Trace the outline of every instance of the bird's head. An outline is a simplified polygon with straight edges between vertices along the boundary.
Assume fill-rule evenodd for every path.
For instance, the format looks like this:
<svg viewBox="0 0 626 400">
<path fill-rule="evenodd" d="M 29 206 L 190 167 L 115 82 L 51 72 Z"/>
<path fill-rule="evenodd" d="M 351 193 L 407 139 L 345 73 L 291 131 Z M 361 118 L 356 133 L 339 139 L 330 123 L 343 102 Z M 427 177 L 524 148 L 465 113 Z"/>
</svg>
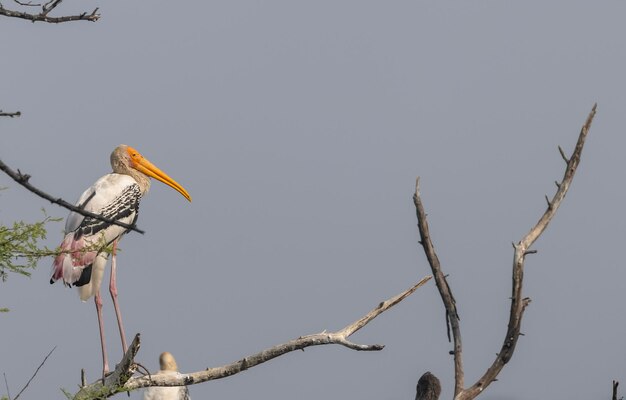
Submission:
<svg viewBox="0 0 626 400">
<path fill-rule="evenodd" d="M 115 149 L 111 155 L 111 162 L 114 172 L 121 173 L 125 173 L 130 169 L 137 171 L 144 175 L 156 179 L 173 188 L 191 202 L 191 197 L 187 191 L 178 183 L 140 154 L 137 150 L 132 147 L 122 144 Z"/>
<path fill-rule="evenodd" d="M 164 371 L 178 371 L 177 363 L 176 363 L 175 359 L 171 353 L 167 352 L 162 352 L 159 358 L 160 368 L 160 369 Z"/>
</svg>

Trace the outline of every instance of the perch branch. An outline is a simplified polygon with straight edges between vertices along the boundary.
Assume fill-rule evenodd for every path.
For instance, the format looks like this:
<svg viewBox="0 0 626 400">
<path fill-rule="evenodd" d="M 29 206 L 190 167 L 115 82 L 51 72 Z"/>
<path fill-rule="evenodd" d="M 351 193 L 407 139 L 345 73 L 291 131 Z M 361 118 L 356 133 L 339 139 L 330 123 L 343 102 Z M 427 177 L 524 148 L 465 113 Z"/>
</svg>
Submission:
<svg viewBox="0 0 626 400">
<path fill-rule="evenodd" d="M 81 388 L 79 392 L 74 396 L 74 400 L 104 399 L 120 392 L 129 392 L 136 389 L 154 386 L 185 386 L 223 378 L 242 372 L 248 369 L 295 350 L 301 350 L 307 347 L 330 344 L 338 344 L 359 351 L 379 351 L 385 347 L 380 344 L 364 345 L 351 342 L 348 338 L 370 322 L 379 315 L 394 306 L 413 293 L 420 287 L 430 280 L 431 276 L 426 276 L 414 286 L 392 298 L 382 302 L 365 316 L 336 332 L 324 332 L 300 337 L 282 344 L 277 345 L 229 364 L 220 367 L 208 368 L 202 371 L 177 375 L 151 375 L 139 377 L 131 377 L 135 370 L 133 359 L 139 349 L 139 334 L 134 340 L 123 360 L 112 374 L 106 377 L 104 383 L 100 380 Z"/>
<path fill-rule="evenodd" d="M 434 248 L 431 238 L 425 210 L 420 196 L 419 187 L 419 176 L 416 180 L 415 192 L 413 198 L 416 209 L 420 238 L 420 242 L 425 252 L 446 311 L 446 319 L 448 330 L 448 338 L 450 341 L 450 327 L 452 331 L 452 336 L 454 343 L 454 351 L 452 352 L 454 356 L 455 374 L 455 396 L 463 390 L 464 380 L 464 375 L 462 357 L 462 344 L 458 312 L 457 313 L 456 303 L 445 276 L 442 271 L 440 262 Z"/>
<path fill-rule="evenodd" d="M 597 104 L 594 104 L 581 130 L 572 156 L 568 159 L 564 156 L 564 152 L 559 148 L 560 153 L 567 163 L 564 175 L 561 181 L 557 186 L 557 190 L 544 213 L 534 227 L 514 246 L 513 277 L 510 315 L 507 332 L 501 349 L 493 363 L 481 378 L 472 386 L 462 391 L 459 395 L 455 396 L 455 400 L 462 400 L 473 399 L 477 396 L 490 384 L 494 381 L 504 366 L 512 358 L 520 332 L 522 317 L 525 309 L 531 300 L 522 296 L 522 287 L 525 257 L 529 252 L 529 248 L 545 230 L 556 213 L 569 188 L 580 161 L 584 144 L 596 111 Z"/>
<path fill-rule="evenodd" d="M 32 22 L 36 22 L 59 23 L 75 21 L 88 21 L 95 22 L 100 18 L 100 14 L 98 12 L 98 8 L 94 9 L 91 13 L 84 12 L 80 14 L 74 15 L 56 17 L 52 17 L 48 15 L 50 12 L 60 4 L 62 0 L 53 0 L 42 5 L 42 11 L 39 13 L 31 13 L 7 9 L 0 2 L 0 15 L 15 18 L 28 20 Z M 36 6 L 33 4 L 17 2 L 19 4 L 25 6 Z"/>
<path fill-rule="evenodd" d="M 0 169 L 21 185 L 38 196 L 51 202 L 87 217 L 97 219 L 112 224 L 114 224 L 139 233 L 144 234 L 144 231 L 138 229 L 135 225 L 131 225 L 115 220 L 110 219 L 101 215 L 89 212 L 80 207 L 75 206 L 60 198 L 55 198 L 32 185 L 28 182 L 31 176 L 20 172 L 18 168 L 17 172 L 13 170 L 0 160 Z"/>
</svg>

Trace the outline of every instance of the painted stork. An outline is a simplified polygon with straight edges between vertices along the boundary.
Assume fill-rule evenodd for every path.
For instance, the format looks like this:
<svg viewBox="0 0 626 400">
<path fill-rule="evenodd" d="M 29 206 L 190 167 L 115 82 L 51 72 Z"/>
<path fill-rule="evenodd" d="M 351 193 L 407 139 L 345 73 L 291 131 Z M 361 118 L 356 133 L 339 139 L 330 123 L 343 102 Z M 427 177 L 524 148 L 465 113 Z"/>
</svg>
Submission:
<svg viewBox="0 0 626 400">
<path fill-rule="evenodd" d="M 102 351 L 103 369 L 103 377 L 109 372 L 104 333 L 100 287 L 110 251 L 112 255 L 109 291 L 111 295 L 116 315 L 124 353 L 127 347 L 117 296 L 116 277 L 116 252 L 118 241 L 128 231 L 120 226 L 71 212 L 66 221 L 64 241 L 60 245 L 61 253 L 54 259 L 51 283 L 61 279 L 66 286 L 78 286 L 81 301 L 85 301 L 94 296 L 98 320 Z M 113 172 L 100 178 L 80 196 L 77 206 L 93 213 L 100 214 L 109 219 L 133 225 L 137 220 L 139 203 L 150 187 L 150 178 L 154 178 L 173 188 L 191 202 L 191 197 L 184 188 L 145 158 L 135 149 L 126 145 L 120 145 L 112 153 L 110 159 Z"/>
<path fill-rule="evenodd" d="M 187 386 L 163 387 L 156 386 L 147 388 L 144 393 L 143 400 L 190 400 L 189 392 Z M 176 376 L 180 375 L 176 362 L 172 354 L 168 352 L 164 352 L 159 356 L 160 370 L 154 375 L 165 375 Z"/>
</svg>

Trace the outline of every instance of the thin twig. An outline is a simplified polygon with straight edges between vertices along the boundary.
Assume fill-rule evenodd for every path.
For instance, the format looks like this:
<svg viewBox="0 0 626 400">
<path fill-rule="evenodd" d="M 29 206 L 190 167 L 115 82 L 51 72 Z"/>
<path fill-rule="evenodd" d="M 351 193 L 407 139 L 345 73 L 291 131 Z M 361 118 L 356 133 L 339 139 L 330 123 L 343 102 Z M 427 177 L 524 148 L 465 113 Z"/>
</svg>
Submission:
<svg viewBox="0 0 626 400">
<path fill-rule="evenodd" d="M 26 6 L 35 7 L 42 6 L 42 4 L 41 3 L 37 3 L 33 4 L 32 1 L 24 2 L 22 2 L 18 0 L 12 0 L 16 3 L 22 6 Z"/>
<path fill-rule="evenodd" d="M 338 344 L 357 351 L 378 351 L 383 349 L 384 345 L 379 344 L 365 345 L 354 343 L 348 340 L 349 337 L 381 314 L 400 302 L 430 280 L 432 276 L 427 276 L 415 285 L 394 297 L 382 302 L 362 318 L 336 332 L 323 332 L 316 334 L 303 336 L 285 343 L 277 345 L 229 364 L 196 372 L 177 375 L 159 375 L 131 377 L 135 370 L 135 364 L 133 360 L 139 348 L 139 335 L 136 336 L 123 360 L 112 374 L 106 377 L 104 384 L 101 379 L 80 389 L 78 393 L 74 396 L 74 400 L 102 399 L 110 397 L 119 392 L 129 391 L 152 386 L 180 386 L 191 385 L 231 376 L 290 352 L 312 346 L 331 344 Z"/>
<path fill-rule="evenodd" d="M 79 206 L 75 206 L 60 198 L 55 198 L 30 184 L 28 181 L 31 176 L 27 174 L 23 174 L 20 170 L 14 171 L 0 160 L 0 169 L 25 188 L 37 195 L 53 203 L 85 216 L 103 221 L 112 224 L 114 224 L 139 233 L 144 234 L 145 232 L 134 225 L 131 225 L 96 214 L 85 210 Z"/>
<path fill-rule="evenodd" d="M 11 397 L 10 392 L 6 375 L 6 373 L 3 373 L 5 384 L 5 388 L 6 386 L 8 400 L 11 400 Z"/>
<path fill-rule="evenodd" d="M 56 349 L 56 345 L 45 357 L 41 363 L 37 368 L 32 376 L 28 381 L 26 384 L 20 391 L 13 400 L 17 400 L 19 397 L 29 385 L 34 378 L 45 363 L 49 357 L 54 351 Z"/>
<path fill-rule="evenodd" d="M 2 116 L 6 116 L 12 118 L 21 116 L 21 112 L 20 111 L 12 112 L 3 112 L 1 109 L 0 112 L 0 117 Z M 0 4 L 0 9 L 2 8 Z"/>
</svg>

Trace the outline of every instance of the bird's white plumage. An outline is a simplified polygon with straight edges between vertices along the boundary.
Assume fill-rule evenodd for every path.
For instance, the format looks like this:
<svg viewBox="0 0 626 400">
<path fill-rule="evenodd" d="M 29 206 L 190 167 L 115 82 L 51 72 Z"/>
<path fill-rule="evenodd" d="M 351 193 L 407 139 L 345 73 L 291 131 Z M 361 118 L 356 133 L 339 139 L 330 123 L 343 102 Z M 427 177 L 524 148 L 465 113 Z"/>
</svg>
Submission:
<svg viewBox="0 0 626 400">
<path fill-rule="evenodd" d="M 81 207 L 86 211 L 98 213 L 105 209 L 115 202 L 124 191 L 138 183 L 131 177 L 132 176 L 114 173 L 110 173 L 100 178 L 79 197 L 76 206 Z M 65 232 L 69 233 L 77 230 L 85 218 L 84 215 L 71 211 L 66 221 Z M 125 228 L 115 225 L 110 225 L 110 229 L 107 233 L 108 239 L 114 235 L 118 236 L 124 232 Z M 132 218 L 127 217 L 119 220 L 128 223 L 132 222 Z"/>
<path fill-rule="evenodd" d="M 66 285 L 78 284 L 79 289 L 81 300 L 85 300 L 94 295 L 99 288 L 106 265 L 108 254 L 101 251 L 102 246 L 110 244 L 125 233 L 126 229 L 120 226 L 104 222 L 72 211 L 67 218 L 65 230 L 66 234 L 61 246 L 63 253 L 56 257 L 53 267 L 52 281 L 62 279 Z M 131 176 L 117 173 L 111 173 L 102 177 L 97 181 L 81 195 L 76 205 L 87 211 L 105 216 L 110 219 L 130 224 L 134 222 L 137 216 L 139 200 L 141 196 L 141 191 L 136 181 Z M 91 276 L 89 280 L 79 282 L 85 268 L 91 267 Z"/>
<path fill-rule="evenodd" d="M 186 386 L 175 386 L 173 387 L 148 387 L 144 392 L 143 400 L 190 400 L 189 392 Z M 161 370 L 156 374 L 161 375 L 168 375 L 179 376 L 181 375 L 178 371 Z"/>
</svg>

